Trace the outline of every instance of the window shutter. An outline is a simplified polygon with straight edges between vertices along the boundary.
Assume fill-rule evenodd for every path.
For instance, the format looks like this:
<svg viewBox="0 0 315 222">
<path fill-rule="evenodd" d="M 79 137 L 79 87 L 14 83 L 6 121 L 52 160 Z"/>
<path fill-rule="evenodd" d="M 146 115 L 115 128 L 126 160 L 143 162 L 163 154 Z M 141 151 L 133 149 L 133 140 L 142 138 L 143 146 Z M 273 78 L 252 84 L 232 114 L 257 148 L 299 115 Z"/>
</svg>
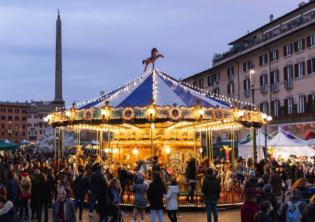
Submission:
<svg viewBox="0 0 315 222">
<path fill-rule="evenodd" d="M 295 78 L 298 78 L 298 64 L 295 64 Z"/>
<path fill-rule="evenodd" d="M 276 49 L 276 60 L 280 59 L 279 58 L 279 51 L 280 50 Z"/>
<path fill-rule="evenodd" d="M 302 74 L 304 77 L 305 73 L 305 61 L 303 61 L 302 64 Z"/>
<path fill-rule="evenodd" d="M 310 74 L 312 73 L 312 60 L 310 59 L 308 60 L 307 61 L 307 73 Z"/>
<path fill-rule="evenodd" d="M 274 84 L 274 77 L 273 72 L 270 72 L 270 79 L 271 85 Z"/>
<path fill-rule="evenodd" d="M 232 66 L 231 68 L 231 72 L 234 76 L 234 66 Z"/>
<path fill-rule="evenodd" d="M 263 76 L 260 76 L 260 86 L 264 85 L 263 84 Z"/>
<path fill-rule="evenodd" d="M 284 81 L 287 81 L 287 75 L 288 71 L 287 73 L 288 66 L 286 67 L 284 67 Z"/>
<path fill-rule="evenodd" d="M 270 59 L 271 63 L 273 61 L 272 54 L 272 50 L 269 54 Z"/>
<path fill-rule="evenodd" d="M 268 54 L 266 52 L 263 57 L 264 59 L 264 63 L 267 64 L 268 62 Z"/>
<path fill-rule="evenodd" d="M 227 84 L 227 92 L 229 96 L 230 94 L 230 84 Z"/>
<path fill-rule="evenodd" d="M 262 66 L 263 62 L 263 56 L 259 56 L 259 65 Z"/>
<path fill-rule="evenodd" d="M 279 70 L 276 70 L 276 82 L 279 83 L 280 81 L 279 74 Z"/>
<path fill-rule="evenodd" d="M 246 62 L 244 62 L 243 65 L 243 71 L 246 72 Z"/>
<path fill-rule="evenodd" d="M 286 50 L 287 46 L 284 46 L 283 49 L 283 55 L 286 56 L 287 56 L 287 51 Z"/>
<path fill-rule="evenodd" d="M 288 115 L 288 99 L 284 99 L 285 115 Z"/>
<path fill-rule="evenodd" d="M 290 78 L 293 79 L 293 65 L 291 65 L 289 66 L 290 72 Z"/>
<path fill-rule="evenodd" d="M 274 111 L 275 109 L 275 102 L 273 101 L 271 101 L 271 114 L 272 116 L 276 113 Z"/>
<path fill-rule="evenodd" d="M 293 44 L 291 44 L 293 43 L 289 44 L 290 52 L 290 54 L 292 54 L 293 48 Z"/>
<path fill-rule="evenodd" d="M 306 49 L 305 48 L 305 39 L 302 39 L 302 50 Z"/>
<path fill-rule="evenodd" d="M 312 58 L 312 72 L 315 72 L 315 58 Z"/>
<path fill-rule="evenodd" d="M 298 41 L 294 42 L 294 51 L 297 52 L 298 50 L 298 42 L 296 42 Z"/>
<path fill-rule="evenodd" d="M 309 36 L 306 38 L 307 46 L 308 47 L 312 46 L 311 45 L 311 36 Z"/>
<path fill-rule="evenodd" d="M 263 103 L 260 103 L 260 110 L 262 113 L 263 109 Z"/>
<path fill-rule="evenodd" d="M 293 102 L 293 110 L 292 114 L 296 114 L 297 112 L 297 104 L 294 104 Z"/>
<path fill-rule="evenodd" d="M 243 89 L 246 90 L 246 80 L 243 80 Z"/>
</svg>

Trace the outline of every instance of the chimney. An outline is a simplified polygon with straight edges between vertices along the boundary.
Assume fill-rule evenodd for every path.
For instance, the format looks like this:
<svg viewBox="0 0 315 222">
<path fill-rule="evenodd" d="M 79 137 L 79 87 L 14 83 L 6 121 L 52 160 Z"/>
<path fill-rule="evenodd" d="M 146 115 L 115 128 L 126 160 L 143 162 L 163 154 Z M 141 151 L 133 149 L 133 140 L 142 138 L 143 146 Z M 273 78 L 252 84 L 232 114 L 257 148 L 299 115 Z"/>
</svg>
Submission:
<svg viewBox="0 0 315 222">
<path fill-rule="evenodd" d="M 272 14 L 270 14 L 269 19 L 271 23 L 274 19 L 274 15 Z"/>
<path fill-rule="evenodd" d="M 298 8 L 299 8 L 305 5 L 307 3 L 303 2 L 301 2 L 298 4 Z"/>
</svg>

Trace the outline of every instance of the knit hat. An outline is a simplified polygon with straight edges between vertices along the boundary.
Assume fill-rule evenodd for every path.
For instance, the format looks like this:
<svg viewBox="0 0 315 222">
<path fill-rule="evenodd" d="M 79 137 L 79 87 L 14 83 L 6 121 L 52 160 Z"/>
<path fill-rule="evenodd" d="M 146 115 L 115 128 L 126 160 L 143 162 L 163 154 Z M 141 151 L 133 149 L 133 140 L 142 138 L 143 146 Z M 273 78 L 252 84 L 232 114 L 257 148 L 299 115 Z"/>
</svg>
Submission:
<svg viewBox="0 0 315 222">
<path fill-rule="evenodd" d="M 271 184 L 265 184 L 263 187 L 263 192 L 267 193 L 271 192 L 272 187 Z"/>
</svg>

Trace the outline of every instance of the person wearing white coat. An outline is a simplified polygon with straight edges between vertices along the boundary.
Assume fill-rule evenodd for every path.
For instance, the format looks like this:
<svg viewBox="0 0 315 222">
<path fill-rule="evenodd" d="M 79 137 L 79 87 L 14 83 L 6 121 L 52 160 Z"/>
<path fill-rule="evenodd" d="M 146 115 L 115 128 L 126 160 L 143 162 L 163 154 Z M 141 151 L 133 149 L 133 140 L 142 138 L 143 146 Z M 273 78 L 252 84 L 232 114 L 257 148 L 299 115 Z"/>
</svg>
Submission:
<svg viewBox="0 0 315 222">
<path fill-rule="evenodd" d="M 171 183 L 168 187 L 167 193 L 164 196 L 166 200 L 166 207 L 168 216 L 171 222 L 177 222 L 177 215 L 176 215 L 178 208 L 178 201 L 179 189 L 176 181 L 174 180 L 173 179 Z"/>
</svg>

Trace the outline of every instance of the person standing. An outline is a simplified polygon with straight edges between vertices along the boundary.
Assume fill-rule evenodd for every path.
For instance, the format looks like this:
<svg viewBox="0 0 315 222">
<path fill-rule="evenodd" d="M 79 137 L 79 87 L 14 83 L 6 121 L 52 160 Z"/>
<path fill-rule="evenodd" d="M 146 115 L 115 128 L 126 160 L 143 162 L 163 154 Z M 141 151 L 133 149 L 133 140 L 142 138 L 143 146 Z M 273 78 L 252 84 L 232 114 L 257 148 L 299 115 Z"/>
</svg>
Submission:
<svg viewBox="0 0 315 222">
<path fill-rule="evenodd" d="M 172 181 L 170 185 L 169 184 L 167 192 L 164 196 L 166 200 L 166 207 L 168 216 L 171 222 L 177 222 L 177 218 L 178 202 L 179 189 L 177 183 L 175 179 L 172 179 Z"/>
<path fill-rule="evenodd" d="M 154 172 L 153 175 L 153 179 L 152 183 L 150 183 L 147 193 L 147 197 L 150 205 L 151 215 L 151 221 L 154 222 L 156 221 L 156 217 L 160 218 L 159 219 L 159 222 L 163 222 L 163 197 L 166 192 L 166 190 L 165 186 L 162 182 L 161 178 L 158 172 Z"/>
<path fill-rule="evenodd" d="M 190 187 L 188 195 L 186 198 L 186 201 L 191 202 L 191 203 L 194 202 L 194 196 L 196 185 L 196 176 L 197 178 L 196 171 L 196 163 L 195 158 L 191 158 L 187 165 L 186 172 L 186 176 Z"/>
<path fill-rule="evenodd" d="M 302 215 L 301 222 L 313 222 L 315 217 L 315 195 L 313 195 L 310 200 L 310 203 L 303 212 Z"/>
<path fill-rule="evenodd" d="M 220 197 L 221 188 L 218 180 L 214 174 L 213 169 L 209 167 L 206 171 L 206 176 L 203 182 L 202 187 L 202 192 L 204 196 L 205 200 L 205 205 L 207 213 L 207 221 L 210 222 L 212 221 L 212 217 L 211 212 L 212 212 L 214 220 L 214 222 L 218 222 L 218 220 L 217 203 Z"/>
<path fill-rule="evenodd" d="M 65 190 L 63 189 L 59 189 L 58 191 L 58 195 L 57 199 L 53 204 L 52 208 L 53 212 L 53 222 L 76 222 L 75 209 L 74 205 L 72 201 L 66 198 L 67 194 Z"/>
<path fill-rule="evenodd" d="M 79 170 L 79 174 L 76 178 L 74 182 L 74 192 L 75 204 L 75 208 L 76 210 L 79 206 L 79 220 L 82 220 L 82 216 L 84 201 L 86 195 L 89 189 L 89 181 L 87 177 L 85 176 L 84 175 L 84 169 L 83 167 L 79 167 L 78 172 Z"/>
<path fill-rule="evenodd" d="M 4 196 L 0 196 L 0 222 L 17 222 L 19 221 L 17 216 L 16 211 L 14 207 L 12 202 L 11 201 L 6 199 Z"/>
<path fill-rule="evenodd" d="M 29 219 L 29 211 L 28 202 L 31 197 L 31 191 L 30 193 L 31 186 L 31 182 L 27 172 L 25 170 L 23 173 L 22 171 L 20 175 L 21 177 L 20 185 L 21 193 L 21 199 L 19 213 L 19 217 L 22 218 L 23 218 L 24 215 L 24 219 Z"/>
<path fill-rule="evenodd" d="M 148 188 L 146 187 L 148 187 L 146 183 L 144 183 L 144 176 L 141 174 L 136 174 L 134 181 L 135 181 L 132 187 L 132 191 L 134 194 L 134 199 L 133 218 L 132 222 L 136 222 L 137 217 L 138 213 L 140 213 L 141 219 L 142 222 L 144 222 L 145 208 L 147 207 L 146 192 Z"/>
<path fill-rule="evenodd" d="M 256 202 L 256 189 L 254 188 L 248 188 L 246 191 L 245 201 L 243 205 L 241 207 L 241 222 L 254 222 L 254 218 L 256 214 L 259 210 L 259 207 L 257 203 Z"/>
</svg>

